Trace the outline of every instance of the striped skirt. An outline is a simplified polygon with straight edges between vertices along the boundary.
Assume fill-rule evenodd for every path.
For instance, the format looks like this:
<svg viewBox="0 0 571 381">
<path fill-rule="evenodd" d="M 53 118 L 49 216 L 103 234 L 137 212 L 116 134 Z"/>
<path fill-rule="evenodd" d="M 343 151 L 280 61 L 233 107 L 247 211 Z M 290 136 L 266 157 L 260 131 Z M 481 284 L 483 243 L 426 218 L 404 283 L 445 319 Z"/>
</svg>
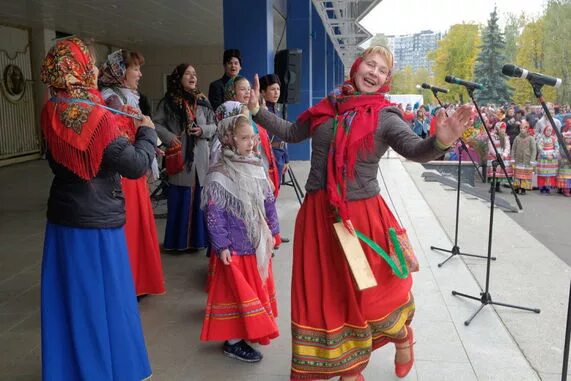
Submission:
<svg viewBox="0 0 571 381">
<path fill-rule="evenodd" d="M 231 265 L 224 265 L 216 253 L 212 252 L 210 256 L 210 270 L 206 311 L 200 339 L 204 341 L 222 341 L 230 339 L 243 339 L 264 345 L 269 344 L 271 340 L 277 338 L 279 334 L 276 318 L 278 313 L 274 280 L 271 264 L 269 270 L 269 278 L 263 282 L 258 272 L 256 255 L 233 255 Z"/>
<path fill-rule="evenodd" d="M 533 185 L 532 185 L 534 169 L 533 166 L 529 165 L 519 164 L 514 165 L 514 178 L 513 185 L 517 188 L 521 188 L 529 190 L 533 189 Z"/>
<path fill-rule="evenodd" d="M 372 351 L 390 342 L 400 342 L 407 339 L 405 325 L 410 324 L 415 308 L 411 292 L 412 278 L 401 279 L 395 276 L 385 261 L 370 248 L 363 246 L 366 255 L 378 285 L 362 291 L 357 288 L 333 228 L 334 220 L 325 190 L 308 193 L 297 217 L 293 252 L 292 307 L 292 357 L 291 380 L 327 379 L 337 376 L 349 376 L 358 374 L 365 368 L 370 358 Z M 367 199 L 348 202 L 354 227 L 372 239 L 387 252 L 388 246 L 388 229 L 399 225 L 381 197 L 376 196 Z"/>
</svg>

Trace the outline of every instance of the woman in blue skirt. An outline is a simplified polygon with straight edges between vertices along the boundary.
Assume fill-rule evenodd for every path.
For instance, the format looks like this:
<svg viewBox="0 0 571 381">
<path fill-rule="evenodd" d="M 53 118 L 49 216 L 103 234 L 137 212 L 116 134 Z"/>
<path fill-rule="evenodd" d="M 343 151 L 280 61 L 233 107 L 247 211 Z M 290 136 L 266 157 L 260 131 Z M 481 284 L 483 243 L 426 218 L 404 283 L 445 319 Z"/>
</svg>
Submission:
<svg viewBox="0 0 571 381">
<path fill-rule="evenodd" d="M 216 130 L 214 114 L 208 100 L 198 87 L 198 78 L 195 68 L 186 62 L 177 66 L 168 78 L 166 94 L 159 104 L 153 119 L 160 139 L 172 150 L 178 150 L 179 159 L 177 167 L 169 165 L 170 156 L 167 150 L 166 166 L 169 177 L 168 200 L 167 204 L 168 210 L 163 249 L 182 252 L 192 249 L 202 249 L 208 247 L 208 237 L 204 213 L 201 209 L 201 192 L 209 166 L 210 140 L 214 135 Z"/>
<path fill-rule="evenodd" d="M 140 381 L 150 378 L 151 372 L 140 320 L 123 228 L 125 221 L 124 204 L 120 176 L 135 179 L 144 175 L 149 169 L 155 154 L 156 135 L 152 121 L 147 117 L 136 123 L 137 129 L 134 143 L 130 144 L 128 138 L 122 135 L 122 125 L 134 122 L 131 118 L 117 116 L 99 106 L 104 104 L 97 87 L 97 70 L 93 56 L 84 42 L 76 37 L 58 41 L 48 53 L 42 65 L 41 80 L 48 85 L 51 97 L 44 106 L 41 119 L 42 130 L 47 144 L 47 157 L 54 176 L 48 202 L 46 231 L 42 267 L 42 372 L 44 381 L 80 380 L 87 381 Z"/>
</svg>

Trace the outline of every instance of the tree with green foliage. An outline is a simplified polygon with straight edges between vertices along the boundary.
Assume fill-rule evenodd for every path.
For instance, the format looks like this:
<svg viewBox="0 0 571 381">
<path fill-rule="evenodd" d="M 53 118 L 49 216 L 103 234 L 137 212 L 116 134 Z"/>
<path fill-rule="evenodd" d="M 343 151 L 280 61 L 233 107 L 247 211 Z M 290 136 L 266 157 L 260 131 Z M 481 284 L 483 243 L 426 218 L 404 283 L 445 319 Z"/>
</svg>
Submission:
<svg viewBox="0 0 571 381">
<path fill-rule="evenodd" d="M 376 33 L 370 41 L 369 46 L 383 46 L 388 47 L 388 39 L 385 34 L 380 33 Z"/>
<path fill-rule="evenodd" d="M 506 16 L 506 23 L 504 29 L 505 46 L 504 53 L 506 61 L 507 62 L 511 63 L 515 62 L 517 54 L 517 43 L 518 39 L 522 32 L 525 25 L 529 22 L 524 12 L 520 13 L 522 14 L 517 15 L 513 13 L 508 13 Z"/>
<path fill-rule="evenodd" d="M 447 34 L 438 42 L 438 48 L 429 53 L 428 57 L 433 62 L 434 84 L 443 87 L 448 87 L 444 80 L 447 75 L 451 75 L 462 78 L 469 79 L 472 77 L 476 58 L 478 54 L 480 40 L 478 24 L 463 24 L 452 25 Z M 440 96 L 443 101 L 448 102 L 464 102 L 464 88 L 460 86 L 449 86 L 449 93 Z"/>
<path fill-rule="evenodd" d="M 562 103 L 571 103 L 571 4 L 571 0 L 549 0 L 546 7 L 543 19 L 544 25 L 544 69 L 543 73 L 561 78 L 563 82 L 560 88 L 557 89 L 556 96 L 556 101 Z"/>
<path fill-rule="evenodd" d="M 392 76 L 391 91 L 392 94 L 412 94 L 416 93 L 415 85 L 414 80 L 414 71 L 411 66 L 407 66 L 402 69 L 395 71 Z"/>
<path fill-rule="evenodd" d="M 503 34 L 499 28 L 497 10 L 495 7 L 483 32 L 481 49 L 477 59 L 474 72 L 475 82 L 481 83 L 484 88 L 475 93 L 476 100 L 484 104 L 501 104 L 511 101 L 513 90 L 507 83 L 508 78 L 501 73 L 502 67 L 506 63 L 505 54 L 505 43 Z"/>
<path fill-rule="evenodd" d="M 545 72 L 545 55 L 544 48 L 545 44 L 544 31 L 544 19 L 540 18 L 531 22 L 526 25 L 518 40 L 518 50 L 516 58 L 516 65 L 525 68 L 530 71 L 537 72 Z M 537 103 L 537 101 L 532 88 L 528 81 L 515 78 L 509 81 L 514 90 L 513 100 L 518 104 L 522 105 L 528 102 L 533 103 Z M 550 87 L 544 87 L 543 92 L 544 98 L 548 101 L 554 101 L 555 97 L 555 90 Z"/>
</svg>

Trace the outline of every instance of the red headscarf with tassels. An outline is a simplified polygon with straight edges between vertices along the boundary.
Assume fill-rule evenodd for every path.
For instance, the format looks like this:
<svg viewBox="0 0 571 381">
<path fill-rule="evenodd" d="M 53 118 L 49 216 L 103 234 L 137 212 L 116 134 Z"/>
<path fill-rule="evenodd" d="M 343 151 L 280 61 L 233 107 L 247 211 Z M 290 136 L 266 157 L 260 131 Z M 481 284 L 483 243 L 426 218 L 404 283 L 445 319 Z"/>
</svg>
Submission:
<svg viewBox="0 0 571 381">
<path fill-rule="evenodd" d="M 102 161 L 104 150 L 110 142 L 122 134 L 120 128 L 121 124 L 133 123 L 126 118 L 115 116 L 101 108 L 76 101 L 84 100 L 99 104 L 105 104 L 97 88 L 95 66 L 93 59 L 85 43 L 76 37 L 60 40 L 51 48 L 43 62 L 40 75 L 40 79 L 49 86 L 50 96 L 61 99 L 53 101 L 49 99 L 42 110 L 41 125 L 48 149 L 54 160 L 65 167 L 84 180 L 89 180 L 97 175 Z M 68 102 L 70 98 L 76 99 L 73 103 Z"/>
<path fill-rule="evenodd" d="M 383 108 L 394 105 L 385 98 L 384 94 L 390 90 L 390 74 L 382 87 L 375 93 L 360 93 L 356 91 L 354 77 L 360 65 L 363 61 L 363 57 L 358 57 L 352 65 L 350 73 L 350 79 L 344 82 L 342 86 L 317 104 L 300 115 L 298 122 L 303 123 L 309 121 L 311 132 L 331 118 L 336 118 L 338 127 L 329 151 L 327 167 L 327 192 L 330 204 L 336 208 L 341 219 L 345 222 L 350 220 L 346 194 L 346 178 L 353 179 L 355 166 L 359 155 L 366 156 L 374 151 L 374 133 L 377 128 L 379 119 L 379 113 Z"/>
</svg>

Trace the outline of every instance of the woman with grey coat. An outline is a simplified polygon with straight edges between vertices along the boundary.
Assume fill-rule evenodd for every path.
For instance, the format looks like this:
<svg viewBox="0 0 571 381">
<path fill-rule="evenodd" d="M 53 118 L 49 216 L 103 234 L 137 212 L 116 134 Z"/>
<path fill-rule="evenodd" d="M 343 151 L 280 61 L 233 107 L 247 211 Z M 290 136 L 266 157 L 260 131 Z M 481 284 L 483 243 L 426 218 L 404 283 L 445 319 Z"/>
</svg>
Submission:
<svg viewBox="0 0 571 381">
<path fill-rule="evenodd" d="M 161 101 L 153 118 L 158 136 L 166 145 L 170 152 L 164 160 L 173 160 L 180 165 L 166 165 L 169 172 L 168 213 L 163 248 L 167 250 L 185 251 L 191 248 L 204 248 L 208 246 L 208 237 L 204 215 L 200 208 L 200 198 L 202 186 L 209 166 L 210 147 L 209 142 L 216 130 L 214 114 L 207 98 L 197 87 L 197 73 L 192 65 L 184 63 L 177 66 L 169 77 L 165 96 Z"/>
</svg>

